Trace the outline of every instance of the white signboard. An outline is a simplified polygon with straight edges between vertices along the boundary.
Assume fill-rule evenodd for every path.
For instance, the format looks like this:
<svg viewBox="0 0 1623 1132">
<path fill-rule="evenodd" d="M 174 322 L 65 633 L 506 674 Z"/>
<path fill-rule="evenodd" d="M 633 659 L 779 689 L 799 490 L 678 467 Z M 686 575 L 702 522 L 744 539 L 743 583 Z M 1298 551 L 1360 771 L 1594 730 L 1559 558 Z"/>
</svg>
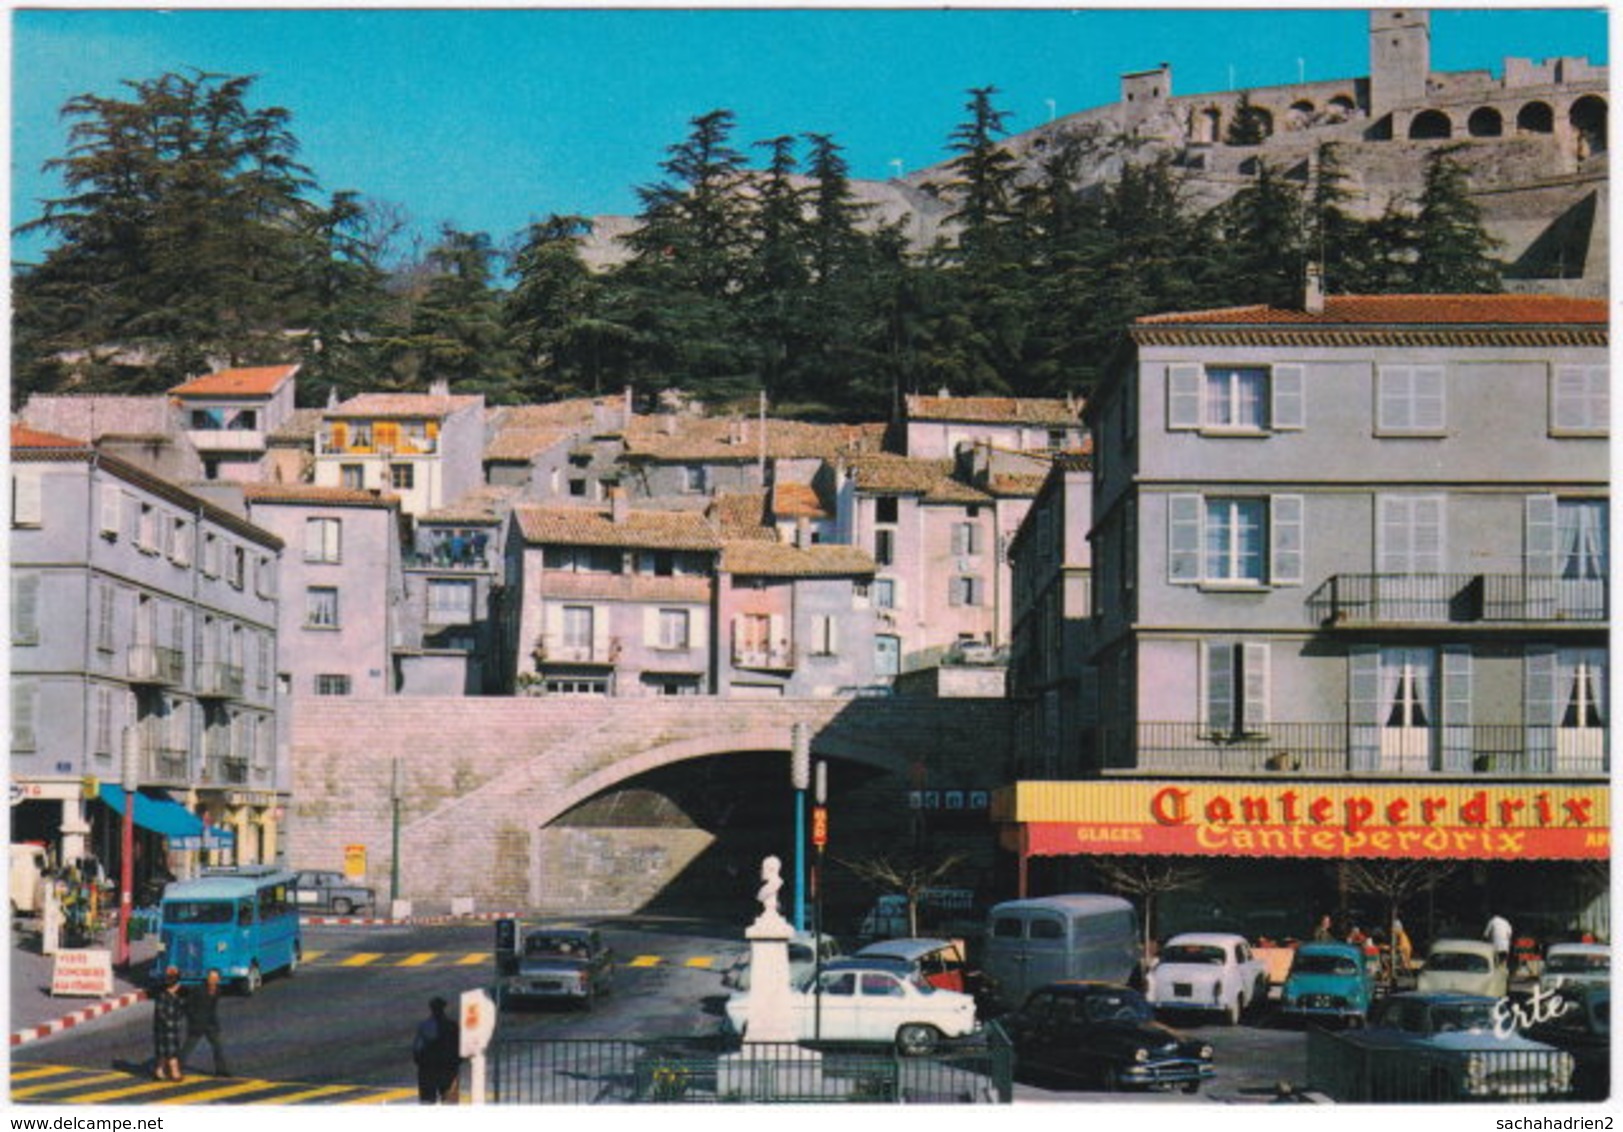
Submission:
<svg viewBox="0 0 1623 1132">
<path fill-rule="evenodd" d="M 51 992 L 53 996 L 76 996 L 109 997 L 114 991 L 113 970 L 111 951 L 104 949 L 82 950 L 59 950 L 55 956 Z"/>
</svg>

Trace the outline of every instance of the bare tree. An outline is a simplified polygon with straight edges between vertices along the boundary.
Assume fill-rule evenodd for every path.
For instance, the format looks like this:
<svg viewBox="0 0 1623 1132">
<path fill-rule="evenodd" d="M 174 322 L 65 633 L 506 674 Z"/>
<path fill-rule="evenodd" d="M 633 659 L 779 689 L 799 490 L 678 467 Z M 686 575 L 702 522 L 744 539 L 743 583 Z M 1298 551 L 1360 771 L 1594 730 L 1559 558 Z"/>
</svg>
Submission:
<svg viewBox="0 0 1623 1132">
<path fill-rule="evenodd" d="M 1397 925 L 1399 909 L 1408 900 L 1435 887 L 1457 870 L 1455 865 L 1427 860 L 1400 860 L 1372 859 L 1368 860 L 1349 860 L 1343 863 L 1343 879 L 1346 889 L 1350 892 L 1380 897 L 1386 903 L 1386 944 L 1388 955 L 1388 970 L 1395 972 L 1397 968 Z"/>
<path fill-rule="evenodd" d="M 1120 892 L 1139 897 L 1143 905 L 1143 946 L 1146 963 L 1149 957 L 1150 943 L 1154 936 L 1155 903 L 1158 896 L 1196 886 L 1209 875 L 1203 866 L 1181 863 L 1174 859 L 1142 856 L 1098 857 L 1091 862 L 1095 870 L 1106 883 Z"/>
<path fill-rule="evenodd" d="M 881 856 L 852 861 L 842 859 L 837 862 L 863 880 L 884 892 L 902 894 L 906 899 L 910 936 L 919 936 L 918 911 L 922 896 L 926 889 L 934 887 L 961 867 L 966 859 L 966 854 L 955 853 L 939 858 L 919 852 L 910 852 L 904 855 L 891 857 Z"/>
</svg>

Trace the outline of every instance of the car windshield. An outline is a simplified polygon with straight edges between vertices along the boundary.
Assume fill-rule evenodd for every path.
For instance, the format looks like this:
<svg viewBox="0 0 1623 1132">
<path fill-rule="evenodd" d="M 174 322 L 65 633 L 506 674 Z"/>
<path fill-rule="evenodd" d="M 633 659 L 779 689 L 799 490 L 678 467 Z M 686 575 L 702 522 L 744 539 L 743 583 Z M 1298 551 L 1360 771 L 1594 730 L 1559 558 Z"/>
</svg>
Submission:
<svg viewBox="0 0 1623 1132">
<path fill-rule="evenodd" d="M 1225 962 L 1225 953 L 1221 947 L 1206 945 L 1183 944 L 1167 946 L 1161 953 L 1161 962 L 1172 964 L 1221 965 Z"/>
<path fill-rule="evenodd" d="M 1297 955 L 1291 969 L 1292 974 L 1333 975 L 1353 976 L 1358 974 L 1358 966 L 1351 957 L 1342 955 L 1306 953 Z"/>
<path fill-rule="evenodd" d="M 1428 956 L 1425 963 L 1426 969 L 1439 972 L 1464 973 L 1484 973 L 1490 970 L 1488 957 L 1478 953 L 1455 951 L 1437 951 Z"/>
<path fill-rule="evenodd" d="M 589 951 L 585 941 L 575 937 L 563 937 L 540 935 L 533 935 L 526 939 L 525 954 L 531 956 L 558 956 L 585 957 Z"/>
<path fill-rule="evenodd" d="M 1101 993 L 1088 996 L 1084 1001 L 1084 1015 L 1088 1021 L 1097 1023 L 1118 1022 L 1146 1022 L 1152 1019 L 1152 1009 L 1140 995 L 1130 994 Z"/>
<path fill-rule="evenodd" d="M 1592 973 L 1607 971 L 1609 967 L 1609 957 L 1603 954 L 1572 953 L 1550 955 L 1545 966 L 1546 973 L 1563 974 Z"/>
<path fill-rule="evenodd" d="M 1467 1031 L 1476 1032 L 1491 1030 L 1494 1026 L 1493 1015 L 1493 1004 L 1489 1002 L 1440 1004 L 1432 1009 L 1432 1032 L 1443 1033 Z"/>
<path fill-rule="evenodd" d="M 221 924 L 234 922 L 235 902 L 223 901 L 179 901 L 165 904 L 162 909 L 162 921 L 167 924 Z"/>
</svg>

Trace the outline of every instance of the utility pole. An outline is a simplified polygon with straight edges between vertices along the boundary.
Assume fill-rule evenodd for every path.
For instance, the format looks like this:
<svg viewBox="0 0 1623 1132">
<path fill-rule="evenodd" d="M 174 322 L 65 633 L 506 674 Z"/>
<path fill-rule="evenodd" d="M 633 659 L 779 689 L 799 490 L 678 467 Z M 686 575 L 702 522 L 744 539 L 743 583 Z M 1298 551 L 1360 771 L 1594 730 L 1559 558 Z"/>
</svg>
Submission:
<svg viewBox="0 0 1623 1132">
<path fill-rule="evenodd" d="M 124 794 L 124 808 L 121 833 L 119 918 L 115 960 L 116 967 L 127 969 L 130 963 L 130 922 L 133 910 L 134 807 L 139 775 L 137 733 L 129 726 L 122 731 L 121 756 L 121 784 Z"/>
<path fill-rule="evenodd" d="M 401 793 L 401 768 L 400 759 L 395 757 L 392 764 L 391 795 L 392 831 L 390 891 L 391 905 L 399 900 L 400 888 L 400 815 Z M 391 918 L 394 913 L 391 906 Z"/>
<path fill-rule="evenodd" d="M 823 912 L 824 853 L 827 839 L 828 827 L 826 802 L 827 794 L 827 762 L 820 760 L 814 766 L 814 774 L 812 838 L 816 855 L 812 873 L 812 893 L 814 912 L 813 942 L 814 962 L 813 982 L 814 994 L 814 1041 L 821 1039 L 821 987 L 820 983 Z"/>
</svg>

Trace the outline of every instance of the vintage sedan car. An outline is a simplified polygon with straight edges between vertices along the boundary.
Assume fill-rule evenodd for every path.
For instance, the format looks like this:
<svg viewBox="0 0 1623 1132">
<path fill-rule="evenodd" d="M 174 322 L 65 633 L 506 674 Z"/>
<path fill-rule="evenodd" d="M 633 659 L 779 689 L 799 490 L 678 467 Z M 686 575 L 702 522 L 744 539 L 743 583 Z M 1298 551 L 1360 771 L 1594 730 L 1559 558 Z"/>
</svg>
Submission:
<svg viewBox="0 0 1623 1132">
<path fill-rule="evenodd" d="M 1282 992 L 1281 1011 L 1287 1017 L 1334 1021 L 1360 1025 L 1367 1017 L 1375 992 L 1375 981 L 1361 949 L 1357 945 L 1335 942 L 1304 943 L 1296 949 Z"/>
<path fill-rule="evenodd" d="M 501 978 L 498 988 L 502 1004 L 514 1004 L 531 1000 L 555 1000 L 591 1009 L 598 995 L 611 992 L 613 982 L 613 953 L 594 928 L 543 928 L 530 930 L 524 934 L 516 963 L 516 971 Z"/>
<path fill-rule="evenodd" d="M 1610 952 L 1608 944 L 1574 943 L 1552 943 L 1546 951 L 1539 982 L 1541 988 L 1548 991 L 1569 985 L 1608 985 L 1610 980 Z"/>
<path fill-rule="evenodd" d="M 1448 992 L 1499 998 L 1506 996 L 1508 984 L 1508 969 L 1498 962 L 1491 944 L 1484 941 L 1457 939 L 1438 939 L 1428 949 L 1417 983 L 1417 991 L 1441 993 Z"/>
<path fill-rule="evenodd" d="M 1214 1074 L 1212 1045 L 1189 1038 L 1155 1020 L 1153 1010 L 1140 992 L 1122 985 L 1087 981 L 1060 981 L 1038 989 L 1020 1008 L 1002 1020 L 1015 1053 L 1017 1071 L 1030 1077 L 1090 1085 L 1107 1092 L 1130 1088 L 1176 1089 L 1193 1094 Z"/>
<path fill-rule="evenodd" d="M 978 972 L 970 967 L 959 942 L 933 938 L 909 937 L 872 943 L 857 950 L 852 957 L 858 959 L 876 958 L 900 961 L 930 984 L 940 989 L 976 994 L 981 980 Z"/>
<path fill-rule="evenodd" d="M 809 980 L 817 968 L 839 957 L 842 953 L 838 940 L 829 935 L 797 930 L 788 942 L 789 977 L 791 986 L 801 986 Z M 746 948 L 722 973 L 722 985 L 732 990 L 748 990 L 750 985 L 750 951 Z"/>
<path fill-rule="evenodd" d="M 1146 977 L 1146 997 L 1158 1011 L 1217 1012 L 1230 1024 L 1237 1024 L 1248 1010 L 1268 1000 L 1269 980 L 1266 964 L 1256 956 L 1243 936 L 1227 933 L 1185 933 L 1172 937 L 1161 949 L 1157 962 Z"/>
<path fill-rule="evenodd" d="M 1574 984 L 1561 988 L 1550 1000 L 1549 1017 L 1536 1022 L 1524 1031 L 1529 1038 L 1565 1051 L 1573 1057 L 1572 1097 L 1581 1100 L 1607 1100 L 1610 1093 L 1609 983 L 1587 985 Z"/>
<path fill-rule="evenodd" d="M 292 903 L 302 912 L 329 912 L 343 917 L 356 912 L 369 913 L 375 908 L 376 898 L 374 889 L 357 883 L 338 871 L 320 870 L 297 870 L 289 887 Z"/>
<path fill-rule="evenodd" d="M 1367 1059 L 1360 1075 L 1372 1095 L 1353 1099 L 1429 1103 L 1472 1100 L 1553 1099 L 1569 1095 L 1575 1062 L 1569 1053 L 1522 1035 L 1499 1021 L 1504 1013 L 1498 999 L 1477 995 L 1411 992 L 1394 995 L 1377 1004 L 1366 1028 L 1350 1032 L 1341 1038 Z"/>
<path fill-rule="evenodd" d="M 791 1024 L 797 1040 L 817 1040 L 834 1043 L 891 1043 L 904 1055 L 926 1054 L 936 1048 L 944 1038 L 967 1037 L 978 1029 L 974 1001 L 969 995 L 933 987 L 899 961 L 846 958 L 832 961 L 813 982 L 790 992 Z M 742 992 L 733 994 L 724 1008 L 729 1028 L 739 1036 L 747 1036 L 750 993 Z"/>
</svg>

